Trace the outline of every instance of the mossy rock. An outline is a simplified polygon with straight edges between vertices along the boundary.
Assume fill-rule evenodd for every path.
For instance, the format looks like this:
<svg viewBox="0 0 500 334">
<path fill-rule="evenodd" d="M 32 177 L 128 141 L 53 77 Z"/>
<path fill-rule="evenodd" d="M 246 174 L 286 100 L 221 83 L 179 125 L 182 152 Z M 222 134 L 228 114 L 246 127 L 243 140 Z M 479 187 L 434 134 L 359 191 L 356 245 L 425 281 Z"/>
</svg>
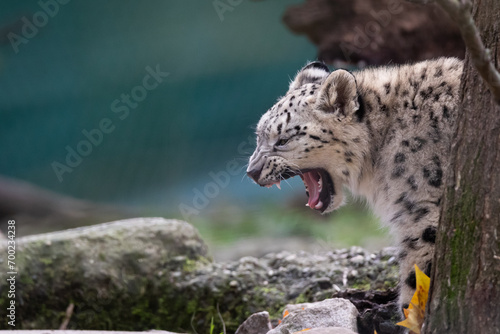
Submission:
<svg viewBox="0 0 500 334">
<path fill-rule="evenodd" d="M 212 263 L 207 248 L 196 229 L 186 222 L 156 218 L 137 218 L 58 232 L 19 238 L 16 243 L 16 262 L 18 274 L 16 278 L 16 328 L 33 329 L 49 329 L 58 328 L 63 319 L 67 307 L 71 302 L 76 306 L 69 327 L 76 329 L 120 329 L 135 330 L 150 329 L 167 322 L 161 320 L 167 311 L 158 308 L 160 300 L 166 298 L 164 289 L 171 280 L 170 274 L 174 271 Z M 4 270 L 0 274 L 0 291 L 7 291 L 6 274 Z M 170 303 L 175 304 L 184 297 L 172 293 L 169 299 Z M 6 263 L 6 249 L 2 246 L 0 264 Z M 8 303 L 7 296 L 2 293 L 0 304 L 2 308 Z M 1 326 L 7 326 L 4 321 Z"/>
<path fill-rule="evenodd" d="M 57 329 L 64 319 L 66 309 L 71 302 L 75 307 L 67 329 L 138 331 L 156 329 L 183 332 L 209 333 L 211 320 L 215 323 L 214 333 L 220 333 L 223 327 L 218 314 L 223 318 L 228 333 L 232 333 L 251 314 L 266 310 L 275 318 L 279 317 L 285 305 L 296 301 L 311 302 L 328 298 L 335 291 L 364 283 L 369 289 L 383 289 L 396 285 L 397 273 L 393 249 L 372 254 L 357 247 L 317 254 L 283 252 L 267 255 L 260 259 L 246 257 L 234 262 L 214 263 L 208 253 L 207 247 L 194 227 L 185 222 L 158 218 L 138 218 L 59 232 L 21 238 L 17 240 L 16 261 L 18 272 L 16 279 L 16 329 Z M 5 270 L 0 273 L 0 310 L 5 310 L 8 304 L 6 274 Z M 4 243 L 0 248 L 0 266 L 6 267 L 6 251 Z M 0 328 L 9 328 L 6 322 L 0 322 Z"/>
</svg>

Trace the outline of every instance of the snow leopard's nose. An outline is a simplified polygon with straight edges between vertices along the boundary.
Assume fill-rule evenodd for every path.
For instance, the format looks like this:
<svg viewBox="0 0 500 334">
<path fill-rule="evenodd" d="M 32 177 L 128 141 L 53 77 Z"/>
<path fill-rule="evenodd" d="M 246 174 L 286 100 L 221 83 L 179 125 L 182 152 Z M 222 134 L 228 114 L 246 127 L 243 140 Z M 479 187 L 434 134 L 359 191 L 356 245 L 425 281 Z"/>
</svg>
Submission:
<svg viewBox="0 0 500 334">
<path fill-rule="evenodd" d="M 247 170 L 247 175 L 251 178 L 258 184 L 259 184 L 259 179 L 263 170 L 265 157 L 262 157 L 261 149 L 260 151 L 258 147 L 250 158 Z"/>
<path fill-rule="evenodd" d="M 262 170 L 262 166 L 258 166 L 257 168 L 250 169 L 250 166 L 247 170 L 247 175 L 251 178 L 258 184 L 259 182 L 258 183 Z"/>
</svg>

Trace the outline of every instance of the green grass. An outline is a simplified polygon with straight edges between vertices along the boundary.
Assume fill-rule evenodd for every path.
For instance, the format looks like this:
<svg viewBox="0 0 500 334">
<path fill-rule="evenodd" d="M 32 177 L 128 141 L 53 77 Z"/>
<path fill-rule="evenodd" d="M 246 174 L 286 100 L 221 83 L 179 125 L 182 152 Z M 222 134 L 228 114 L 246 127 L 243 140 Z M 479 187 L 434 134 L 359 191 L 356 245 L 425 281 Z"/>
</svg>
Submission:
<svg viewBox="0 0 500 334">
<path fill-rule="evenodd" d="M 235 243 L 239 238 L 264 237 L 304 237 L 313 239 L 336 248 L 346 247 L 357 245 L 371 249 L 377 249 L 391 244 L 386 230 L 381 228 L 377 218 L 370 213 L 360 203 L 352 203 L 329 215 L 323 216 L 303 206 L 303 204 L 280 206 L 263 204 L 258 210 L 244 210 L 240 208 L 230 207 L 214 210 L 209 214 L 193 218 L 191 223 L 196 226 L 207 243 L 214 245 L 221 245 Z"/>
</svg>

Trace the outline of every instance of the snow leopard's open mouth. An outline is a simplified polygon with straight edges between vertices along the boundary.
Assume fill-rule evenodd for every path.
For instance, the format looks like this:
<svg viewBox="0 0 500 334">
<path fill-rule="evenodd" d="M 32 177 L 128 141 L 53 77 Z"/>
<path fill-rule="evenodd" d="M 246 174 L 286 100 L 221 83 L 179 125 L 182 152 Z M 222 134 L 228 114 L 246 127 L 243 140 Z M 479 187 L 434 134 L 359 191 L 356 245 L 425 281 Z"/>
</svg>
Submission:
<svg viewBox="0 0 500 334">
<path fill-rule="evenodd" d="M 308 196 L 308 202 L 306 205 L 312 209 L 320 211 L 322 213 L 328 208 L 335 194 L 335 190 L 333 181 L 329 173 L 323 169 L 306 169 L 296 173 L 294 172 L 287 172 L 280 175 L 280 180 L 285 180 L 294 176 L 299 175 L 303 181 L 306 189 L 306 193 Z M 273 184 L 279 185 L 279 181 Z M 272 184 L 267 186 L 272 186 Z"/>
<path fill-rule="evenodd" d="M 300 176 L 304 183 L 308 197 L 309 197 L 307 205 L 312 209 L 319 210 L 317 211 L 323 212 L 327 209 L 335 193 L 334 189 L 334 185 L 332 180 L 328 172 L 322 169 L 315 169 L 313 170 L 303 171 Z"/>
</svg>

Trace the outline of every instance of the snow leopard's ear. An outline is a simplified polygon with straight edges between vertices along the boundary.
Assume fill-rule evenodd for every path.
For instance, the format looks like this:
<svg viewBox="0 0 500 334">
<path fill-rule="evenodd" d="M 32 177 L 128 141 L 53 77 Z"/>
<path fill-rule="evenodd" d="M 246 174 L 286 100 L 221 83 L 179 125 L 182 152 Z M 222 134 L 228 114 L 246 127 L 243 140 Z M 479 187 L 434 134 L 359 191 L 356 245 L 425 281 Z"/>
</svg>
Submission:
<svg viewBox="0 0 500 334">
<path fill-rule="evenodd" d="M 340 119 L 351 116 L 360 108 L 355 77 L 349 72 L 345 70 L 336 70 L 331 73 L 321 86 L 315 103 L 315 108 L 324 112 L 332 114 Z"/>
<path fill-rule="evenodd" d="M 288 92 L 290 92 L 299 88 L 304 84 L 313 83 L 320 83 L 326 77 L 330 74 L 328 67 L 322 62 L 316 61 L 311 63 L 310 63 L 300 70 L 293 81 L 290 84 Z"/>
</svg>

